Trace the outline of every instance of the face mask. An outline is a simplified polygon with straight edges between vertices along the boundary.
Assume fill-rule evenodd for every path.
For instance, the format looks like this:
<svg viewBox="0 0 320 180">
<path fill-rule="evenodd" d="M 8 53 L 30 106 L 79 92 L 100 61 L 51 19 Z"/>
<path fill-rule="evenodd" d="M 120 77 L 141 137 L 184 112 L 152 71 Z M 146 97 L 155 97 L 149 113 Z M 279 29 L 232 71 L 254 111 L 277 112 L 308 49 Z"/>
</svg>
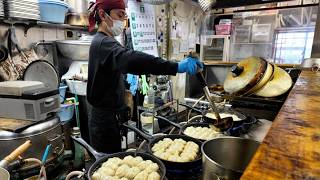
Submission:
<svg viewBox="0 0 320 180">
<path fill-rule="evenodd" d="M 113 20 L 113 26 L 110 28 L 112 29 L 110 29 L 114 36 L 118 36 L 122 33 L 124 28 L 124 24 L 123 21 L 117 20 Z M 107 13 L 106 16 L 108 16 L 112 19 Z"/>
<path fill-rule="evenodd" d="M 114 36 L 118 36 L 119 35 L 123 32 L 124 28 L 124 24 L 123 21 L 117 20 L 113 20 L 113 27 L 112 25 L 111 30 Z"/>
</svg>

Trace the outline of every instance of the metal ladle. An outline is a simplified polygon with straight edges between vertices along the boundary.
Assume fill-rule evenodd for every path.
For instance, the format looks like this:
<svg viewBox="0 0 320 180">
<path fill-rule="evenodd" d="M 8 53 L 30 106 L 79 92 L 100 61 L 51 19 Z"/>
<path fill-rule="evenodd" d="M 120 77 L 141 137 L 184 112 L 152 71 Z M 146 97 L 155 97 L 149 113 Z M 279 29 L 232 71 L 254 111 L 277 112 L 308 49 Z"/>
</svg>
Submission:
<svg viewBox="0 0 320 180">
<path fill-rule="evenodd" d="M 209 103 L 209 104 L 217 119 L 217 121 L 213 123 L 217 128 L 225 130 L 229 128 L 233 125 L 233 119 L 234 118 L 230 117 L 221 118 L 217 108 L 214 101 L 212 99 L 210 95 L 211 94 L 208 87 L 203 75 L 202 70 L 199 70 L 196 75 L 197 78 L 200 83 L 200 84 L 203 89 L 205 96 Z"/>
</svg>

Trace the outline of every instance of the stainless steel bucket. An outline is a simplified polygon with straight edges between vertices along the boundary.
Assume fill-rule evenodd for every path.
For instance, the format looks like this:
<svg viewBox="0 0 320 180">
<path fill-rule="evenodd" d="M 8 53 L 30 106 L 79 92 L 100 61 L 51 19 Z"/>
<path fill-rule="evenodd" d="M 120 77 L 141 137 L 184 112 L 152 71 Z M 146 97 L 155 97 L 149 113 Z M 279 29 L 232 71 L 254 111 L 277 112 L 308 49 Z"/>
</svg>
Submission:
<svg viewBox="0 0 320 180">
<path fill-rule="evenodd" d="M 215 179 L 216 174 L 221 180 L 232 180 L 239 179 L 255 153 L 260 143 L 256 141 L 248 139 L 233 137 L 222 137 L 211 140 L 207 141 L 203 144 L 201 148 L 203 156 L 203 180 L 208 180 Z"/>
<path fill-rule="evenodd" d="M 1 167 L 0 168 L 0 179 L 3 180 L 10 180 L 10 176 L 9 172 L 5 169 Z"/>
</svg>

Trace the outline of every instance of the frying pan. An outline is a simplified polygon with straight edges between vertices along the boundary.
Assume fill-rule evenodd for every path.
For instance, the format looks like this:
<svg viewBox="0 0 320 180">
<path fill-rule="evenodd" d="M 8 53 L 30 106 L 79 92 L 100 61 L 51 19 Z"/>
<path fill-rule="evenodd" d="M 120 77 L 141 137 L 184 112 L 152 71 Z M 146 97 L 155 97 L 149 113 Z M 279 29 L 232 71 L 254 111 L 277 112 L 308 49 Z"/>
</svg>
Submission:
<svg viewBox="0 0 320 180">
<path fill-rule="evenodd" d="M 221 110 L 221 112 L 224 112 L 236 115 L 236 116 L 241 119 L 238 121 L 233 121 L 231 126 L 230 127 L 225 129 L 226 134 L 232 136 L 239 136 L 248 132 L 248 131 L 252 125 L 258 122 L 258 121 L 255 117 L 251 116 L 246 116 L 239 112 L 232 110 Z M 207 112 L 206 111 L 202 111 L 198 109 L 186 104 L 180 103 L 179 105 L 189 108 L 195 111 L 203 116 L 203 123 L 210 123 L 213 121 L 211 117 L 206 116 Z M 218 127 L 221 131 L 222 129 Z"/>
<path fill-rule="evenodd" d="M 162 120 L 169 123 L 170 124 L 179 129 L 179 134 L 182 134 L 187 136 L 189 136 L 184 133 L 184 131 L 189 127 L 206 127 L 210 128 L 210 125 L 212 125 L 212 123 L 208 123 L 198 122 L 188 123 L 183 125 L 173 122 L 166 118 L 160 116 L 156 116 L 154 117 L 158 119 L 158 120 Z M 202 142 L 207 141 L 203 139 L 194 138 L 200 140 Z"/>
<path fill-rule="evenodd" d="M 193 110 L 198 113 L 201 114 L 204 120 L 204 122 L 209 123 L 215 122 L 213 125 L 218 128 L 222 131 L 226 131 L 230 128 L 234 126 L 232 125 L 237 121 L 228 121 L 230 120 L 223 121 L 224 117 L 221 121 L 217 121 L 217 120 L 207 116 L 208 112 L 206 111 L 202 111 L 189 105 L 183 103 L 179 103 L 179 105 L 186 107 Z M 246 116 L 240 113 L 235 111 L 225 110 L 221 110 L 219 111 L 228 113 L 233 114 L 234 114 L 237 116 L 241 119 L 237 124 L 241 123 L 239 122 L 243 122 L 248 118 Z"/>
<path fill-rule="evenodd" d="M 100 153 L 98 152 L 94 149 L 86 142 L 80 137 L 78 136 L 71 136 L 73 140 L 74 140 L 84 147 L 95 157 L 95 161 L 90 167 L 87 174 L 87 178 L 90 180 L 92 180 L 92 178 L 91 177 L 96 170 L 101 167 L 102 163 L 106 162 L 109 158 L 117 157 L 121 159 L 122 159 L 125 157 L 130 155 L 134 157 L 136 156 L 140 156 L 141 157 L 145 160 L 150 160 L 153 162 L 158 164 L 160 172 L 161 180 L 164 180 L 165 178 L 166 173 L 166 169 L 163 163 L 158 159 L 154 156 L 146 153 L 125 152 L 121 152 L 117 153 L 109 154 Z"/>
<path fill-rule="evenodd" d="M 135 127 L 125 124 L 122 125 L 124 126 L 131 130 L 135 132 L 143 138 L 148 141 L 147 149 L 150 154 L 153 154 L 152 150 L 151 150 L 154 145 L 165 138 L 169 138 L 173 140 L 176 139 L 182 139 L 186 141 L 191 141 L 195 143 L 200 147 L 201 147 L 202 143 L 201 141 L 188 136 L 182 135 L 175 135 L 169 134 L 171 135 L 165 135 L 154 137 L 150 135 L 143 132 Z M 160 159 L 164 164 L 168 171 L 173 170 L 180 170 L 182 171 L 187 170 L 194 169 L 198 167 L 202 167 L 202 156 L 200 150 L 199 153 L 196 158 L 195 160 L 188 162 L 174 162 L 161 159 Z"/>
</svg>

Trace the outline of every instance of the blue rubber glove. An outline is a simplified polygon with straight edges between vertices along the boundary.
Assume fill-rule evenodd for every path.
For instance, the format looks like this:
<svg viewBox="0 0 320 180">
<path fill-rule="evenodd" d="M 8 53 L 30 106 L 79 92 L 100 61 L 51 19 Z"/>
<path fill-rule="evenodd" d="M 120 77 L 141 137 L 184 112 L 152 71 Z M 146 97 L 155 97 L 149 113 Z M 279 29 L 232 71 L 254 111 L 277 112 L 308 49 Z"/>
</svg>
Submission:
<svg viewBox="0 0 320 180">
<path fill-rule="evenodd" d="M 200 68 L 202 69 L 203 68 L 203 64 L 196 58 L 190 57 L 190 56 L 186 58 L 185 59 L 178 63 L 178 73 L 185 73 L 185 72 L 189 74 L 194 75 L 197 73 L 197 69 Z"/>
</svg>

